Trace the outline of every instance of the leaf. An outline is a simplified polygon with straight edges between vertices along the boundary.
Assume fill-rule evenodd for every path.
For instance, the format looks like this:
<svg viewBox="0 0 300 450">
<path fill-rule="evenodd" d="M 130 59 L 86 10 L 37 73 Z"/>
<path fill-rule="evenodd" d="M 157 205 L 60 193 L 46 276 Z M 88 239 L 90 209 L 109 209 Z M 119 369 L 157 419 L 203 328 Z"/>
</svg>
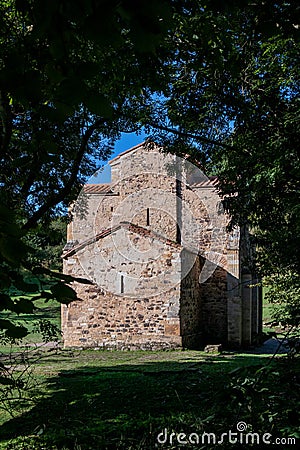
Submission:
<svg viewBox="0 0 300 450">
<path fill-rule="evenodd" d="M 0 319 L 0 329 L 5 330 L 5 336 L 12 338 L 19 339 L 23 338 L 29 334 L 28 330 L 23 326 L 17 326 L 15 325 L 10 321 L 6 319 Z"/>
<path fill-rule="evenodd" d="M 45 300 L 45 302 L 47 302 L 52 299 L 53 299 L 53 294 L 49 292 L 43 291 L 42 291 L 39 296 L 34 298 L 33 301 L 38 300 Z"/>
<path fill-rule="evenodd" d="M 6 274 L 4 273 L 0 273 L 0 289 L 8 289 L 11 285 L 11 281 L 10 277 Z"/>
<path fill-rule="evenodd" d="M 9 236 L 0 239 L 0 253 L 6 261 L 16 266 L 20 265 L 21 261 L 25 258 L 30 248 L 26 245 L 19 239 L 11 236 Z"/>
<path fill-rule="evenodd" d="M 61 82 L 64 78 L 64 76 L 61 70 L 57 69 L 54 65 L 52 61 L 51 63 L 47 64 L 45 68 L 45 72 L 49 79 L 51 83 L 55 84 Z"/>
<path fill-rule="evenodd" d="M 13 301 L 12 300 L 9 295 L 5 294 L 0 294 L 0 311 L 6 310 L 13 311 L 14 307 L 15 306 Z"/>
<path fill-rule="evenodd" d="M 48 275 L 55 278 L 59 278 L 59 279 L 69 283 L 76 281 L 83 284 L 92 284 L 94 283 L 90 280 L 84 278 L 76 277 L 58 272 L 52 271 L 46 268 L 42 267 L 35 267 L 32 272 L 35 274 L 41 274 Z"/>
<path fill-rule="evenodd" d="M 43 105 L 41 108 L 42 115 L 51 122 L 53 123 L 57 123 L 61 124 L 67 120 L 70 116 L 73 116 L 74 112 L 74 108 L 71 106 L 61 102 L 57 101 L 55 101 L 55 103 L 50 105 L 48 104 Z"/>
<path fill-rule="evenodd" d="M 5 319 L 0 319 L 0 329 L 2 330 L 6 330 L 12 326 L 11 322 L 9 320 Z"/>
<path fill-rule="evenodd" d="M 49 140 L 43 144 L 46 151 L 47 151 L 48 155 L 52 153 L 56 154 L 60 152 L 60 150 L 56 142 Z M 59 156 L 58 154 L 57 156 Z"/>
<path fill-rule="evenodd" d="M 75 111 L 73 105 L 67 103 L 62 101 L 55 101 L 55 108 L 48 109 L 48 111 L 47 111 L 49 119 L 53 121 L 54 122 L 63 122 L 67 120 L 68 118 L 73 116 Z"/>
<path fill-rule="evenodd" d="M 57 90 L 58 99 L 62 102 L 74 107 L 78 106 L 89 93 L 87 86 L 78 75 L 78 77 L 73 76 L 62 81 L 59 86 Z"/>
<path fill-rule="evenodd" d="M 64 304 L 68 304 L 75 300 L 77 296 L 76 292 L 69 286 L 68 286 L 61 282 L 58 283 L 51 287 L 51 291 L 56 300 Z"/>
<path fill-rule="evenodd" d="M 8 234 L 9 236 L 20 237 L 23 233 L 15 222 L 15 213 L 9 208 L 5 205 L 0 203 L 0 232 L 3 232 L 4 234 Z"/>
<path fill-rule="evenodd" d="M 74 277 L 74 281 L 75 281 L 79 283 L 92 285 L 94 284 L 91 280 L 83 278 L 78 277 Z"/>
<path fill-rule="evenodd" d="M 100 94 L 96 94 L 94 95 L 90 95 L 90 96 L 86 98 L 85 103 L 86 107 L 88 108 L 91 113 L 96 114 L 102 117 L 112 118 L 113 110 L 111 103 L 107 98 Z"/>
<path fill-rule="evenodd" d="M 53 60 L 58 60 L 63 59 L 65 55 L 64 52 L 64 43 L 62 40 L 62 39 L 57 36 L 54 40 L 53 38 L 52 41 L 49 47 L 49 49 L 50 53 L 53 58 Z"/>
<path fill-rule="evenodd" d="M 7 377 L 1 376 L 0 377 L 0 384 L 5 385 L 15 385 L 15 381 L 12 379 Z"/>
<path fill-rule="evenodd" d="M 13 326 L 5 332 L 5 335 L 10 338 L 19 339 L 21 339 L 25 337 L 29 334 L 28 330 L 23 326 Z"/>
<path fill-rule="evenodd" d="M 24 298 L 22 298 L 15 304 L 14 308 L 15 312 L 19 314 L 22 313 L 26 313 L 30 314 L 33 313 L 35 307 L 32 301 Z"/>
<path fill-rule="evenodd" d="M 15 273 L 12 275 L 14 278 L 14 280 L 13 285 L 20 291 L 28 293 L 33 293 L 38 292 L 39 288 L 38 284 L 34 283 L 28 283 L 25 281 L 24 280 L 22 275 Z"/>
</svg>

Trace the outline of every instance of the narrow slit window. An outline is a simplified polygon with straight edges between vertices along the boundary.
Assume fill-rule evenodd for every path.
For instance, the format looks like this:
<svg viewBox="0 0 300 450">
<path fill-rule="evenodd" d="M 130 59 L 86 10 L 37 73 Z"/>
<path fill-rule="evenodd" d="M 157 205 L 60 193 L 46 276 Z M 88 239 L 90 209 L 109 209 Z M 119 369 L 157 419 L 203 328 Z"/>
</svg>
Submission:
<svg viewBox="0 0 300 450">
<path fill-rule="evenodd" d="M 121 275 L 120 282 L 120 292 L 123 293 L 124 293 L 124 277 L 125 276 Z"/>
<path fill-rule="evenodd" d="M 176 242 L 180 244 L 181 244 L 181 232 L 180 227 L 177 223 L 176 228 Z"/>
<path fill-rule="evenodd" d="M 146 213 L 146 225 L 149 226 L 150 224 L 150 213 L 149 208 L 147 208 Z"/>
<path fill-rule="evenodd" d="M 113 206 L 111 206 L 111 212 L 113 212 Z"/>
</svg>

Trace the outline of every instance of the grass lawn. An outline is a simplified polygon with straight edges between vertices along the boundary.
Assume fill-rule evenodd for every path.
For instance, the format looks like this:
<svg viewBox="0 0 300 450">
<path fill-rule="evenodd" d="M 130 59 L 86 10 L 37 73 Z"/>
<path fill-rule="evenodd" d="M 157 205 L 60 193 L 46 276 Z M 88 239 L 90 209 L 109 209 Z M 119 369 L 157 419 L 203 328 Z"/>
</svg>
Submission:
<svg viewBox="0 0 300 450">
<path fill-rule="evenodd" d="M 51 351 L 44 349 L 32 354 L 30 364 L 35 373 L 30 377 L 27 399 L 12 401 L 10 405 L 16 417 L 10 417 L 7 411 L 0 411 L 0 449 L 68 449 L 72 450 L 181 448 L 170 443 L 158 444 L 157 435 L 166 428 L 171 433 L 215 433 L 219 436 L 230 429 L 235 430 L 237 422 L 244 421 L 256 431 L 262 430 L 277 436 L 292 435 L 288 429 L 290 412 L 281 409 L 289 403 L 289 409 L 293 409 L 295 394 L 286 380 L 288 371 L 287 361 L 282 357 L 268 365 L 270 357 L 265 355 L 235 354 L 211 355 L 195 351 L 146 352 L 115 352 L 90 350 L 80 351 Z M 261 365 L 268 367 L 263 378 L 254 387 L 253 382 Z M 292 361 L 293 370 L 299 370 L 298 361 Z M 207 445 L 187 448 L 217 448 Z M 242 372 L 247 367 L 247 383 Z M 9 406 L 5 400 L 2 406 Z"/>
<path fill-rule="evenodd" d="M 56 300 L 50 300 L 45 303 L 45 301 L 39 299 L 33 302 L 36 308 L 34 314 L 22 314 L 18 315 L 17 313 L 3 311 L 1 314 L 1 318 L 5 319 L 9 319 L 15 324 L 24 325 L 28 329 L 29 333 L 22 341 L 22 345 L 37 343 L 43 342 L 43 337 L 37 330 L 39 320 L 40 321 L 48 321 L 55 326 L 60 330 L 60 306 Z M 0 344 L 0 352 L 7 352 L 9 348 L 8 346 L 4 346 Z M 36 297 L 33 293 L 32 295 L 22 296 L 22 298 L 33 299 Z M 13 346 L 12 349 L 13 351 L 17 350 L 17 346 Z"/>
<path fill-rule="evenodd" d="M 205 449 L 226 448 L 245 448 L 244 444 L 240 445 L 224 442 L 221 446 L 209 441 L 201 442 L 203 432 L 215 434 L 217 439 L 230 430 L 237 432 L 237 422 L 245 422 L 250 430 L 260 433 L 270 433 L 273 437 L 286 439 L 295 435 L 299 422 L 299 401 L 300 370 L 298 359 L 290 360 L 281 355 L 271 360 L 271 355 L 262 355 L 235 353 L 212 354 L 196 351 L 137 351 L 131 352 L 84 350 L 65 350 L 46 347 L 27 347 L 13 347 L 13 353 L 8 352 L 8 347 L 0 348 L 0 364 L 13 369 L 13 377 L 17 383 L 15 387 L 3 386 L 0 401 L 0 449 L 49 450 L 82 450 L 115 449 L 133 450 L 189 448 Z M 59 305 L 50 303 L 38 305 L 37 315 L 59 325 Z M 28 316 L 23 319 L 33 332 L 25 339 L 27 344 L 40 342 L 40 336 L 35 334 L 32 318 Z M 184 433 L 188 436 L 198 436 L 199 443 L 181 446 L 177 439 L 178 433 Z M 286 443 L 275 448 L 287 448 Z M 159 433 L 161 443 L 157 440 Z"/>
</svg>

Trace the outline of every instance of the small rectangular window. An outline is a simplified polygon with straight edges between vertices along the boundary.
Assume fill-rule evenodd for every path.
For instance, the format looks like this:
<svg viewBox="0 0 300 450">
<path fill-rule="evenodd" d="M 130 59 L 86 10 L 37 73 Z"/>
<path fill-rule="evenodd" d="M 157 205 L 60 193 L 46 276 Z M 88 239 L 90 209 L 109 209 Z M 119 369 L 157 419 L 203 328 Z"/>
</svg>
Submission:
<svg viewBox="0 0 300 450">
<path fill-rule="evenodd" d="M 120 292 L 123 293 L 124 293 L 124 277 L 125 276 L 121 275 L 120 284 Z"/>
<path fill-rule="evenodd" d="M 147 213 L 146 220 L 146 225 L 149 226 L 150 224 L 150 212 L 148 207 L 146 213 Z"/>
<path fill-rule="evenodd" d="M 113 206 L 111 206 L 111 212 L 113 212 Z"/>
<path fill-rule="evenodd" d="M 181 232 L 180 227 L 177 223 L 176 228 L 176 242 L 180 244 L 181 244 Z"/>
</svg>

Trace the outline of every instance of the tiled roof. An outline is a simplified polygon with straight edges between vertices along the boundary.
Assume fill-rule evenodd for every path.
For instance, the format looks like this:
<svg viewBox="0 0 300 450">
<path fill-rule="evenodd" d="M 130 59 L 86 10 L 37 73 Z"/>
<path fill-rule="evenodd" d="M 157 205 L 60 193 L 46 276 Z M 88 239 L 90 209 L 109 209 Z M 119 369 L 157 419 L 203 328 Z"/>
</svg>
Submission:
<svg viewBox="0 0 300 450">
<path fill-rule="evenodd" d="M 114 192 L 111 184 L 107 183 L 108 184 L 90 184 L 84 185 L 83 189 L 86 194 L 90 194 L 111 195 L 118 195 L 118 192 Z M 192 188 L 206 188 L 217 187 L 218 183 L 218 177 L 217 179 L 216 175 L 198 183 L 194 183 L 189 186 Z"/>
<path fill-rule="evenodd" d="M 85 193 L 90 194 L 104 194 L 102 195 L 109 194 L 115 194 L 112 189 L 112 188 L 111 184 L 107 183 L 105 184 L 85 184 L 83 188 Z"/>
<path fill-rule="evenodd" d="M 111 184 L 107 183 L 108 184 L 90 184 L 84 185 L 83 189 L 86 194 L 90 194 L 111 195 L 118 195 L 118 192 L 114 192 Z M 199 183 L 194 183 L 190 185 L 190 188 L 208 188 L 217 187 L 218 183 L 218 179 L 215 175 L 214 177 L 209 177 L 209 179 L 202 181 Z"/>
<path fill-rule="evenodd" d="M 205 180 L 200 182 L 201 183 L 195 183 L 190 185 L 190 187 L 195 188 L 204 188 L 208 187 L 209 188 L 213 187 L 217 187 L 218 183 L 218 177 L 216 176 L 210 176 L 212 177 L 207 177 L 209 178 Z"/>
</svg>

